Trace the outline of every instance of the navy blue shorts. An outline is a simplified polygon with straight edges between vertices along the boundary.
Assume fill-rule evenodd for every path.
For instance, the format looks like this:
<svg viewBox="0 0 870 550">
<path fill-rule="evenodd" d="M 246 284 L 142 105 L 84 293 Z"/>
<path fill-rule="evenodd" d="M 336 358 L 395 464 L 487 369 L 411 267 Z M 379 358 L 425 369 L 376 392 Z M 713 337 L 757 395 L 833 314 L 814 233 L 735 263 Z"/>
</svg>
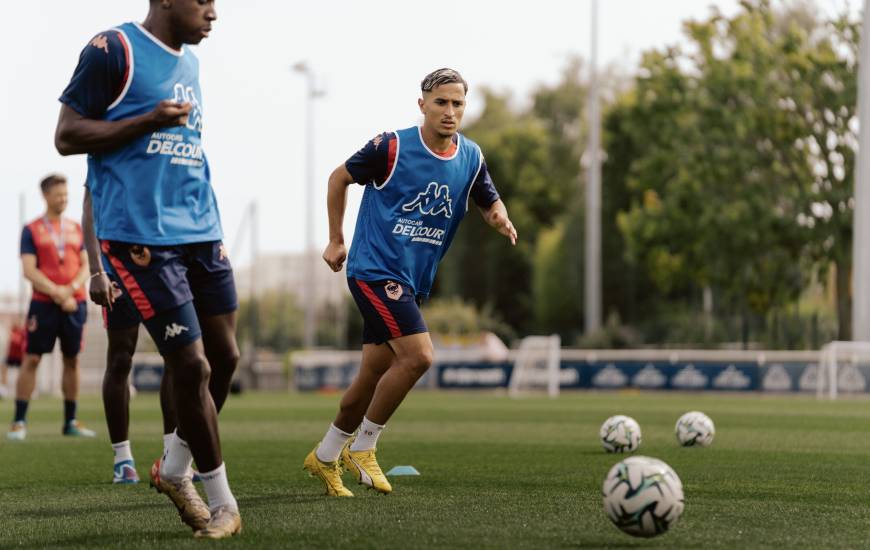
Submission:
<svg viewBox="0 0 870 550">
<path fill-rule="evenodd" d="M 104 327 L 108 330 L 118 330 L 129 329 L 142 323 L 142 318 L 128 293 L 123 290 L 120 279 L 113 273 L 108 273 L 110 280 L 116 284 L 118 288 L 122 290 L 122 294 L 114 300 L 111 310 L 105 307 L 102 308 L 103 312 Z"/>
<path fill-rule="evenodd" d="M 237 310 L 238 302 L 232 269 L 223 244 L 219 241 L 170 246 L 139 245 L 114 241 L 103 241 L 101 245 L 104 257 L 112 267 L 111 277 L 129 298 L 162 354 L 183 347 L 200 338 L 202 333 L 197 317 L 226 314 Z"/>
<path fill-rule="evenodd" d="M 30 304 L 27 322 L 27 354 L 39 355 L 49 353 L 53 350 L 56 341 L 59 337 L 63 357 L 74 357 L 78 355 L 82 348 L 84 326 L 87 319 L 86 301 L 79 302 L 76 312 L 66 313 L 58 305 L 52 302 L 32 300 Z"/>
<path fill-rule="evenodd" d="M 402 336 L 429 332 L 420 310 L 421 299 L 416 298 L 410 287 L 394 281 L 364 281 L 349 277 L 348 283 L 351 293 L 364 319 L 363 344 L 381 344 Z"/>
</svg>

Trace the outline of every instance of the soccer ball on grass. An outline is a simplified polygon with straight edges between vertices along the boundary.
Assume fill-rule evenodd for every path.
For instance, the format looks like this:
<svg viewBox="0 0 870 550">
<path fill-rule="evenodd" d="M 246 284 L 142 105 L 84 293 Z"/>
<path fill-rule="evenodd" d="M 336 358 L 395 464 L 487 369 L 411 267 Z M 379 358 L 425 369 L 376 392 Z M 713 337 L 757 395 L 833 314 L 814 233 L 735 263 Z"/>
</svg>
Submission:
<svg viewBox="0 0 870 550">
<path fill-rule="evenodd" d="M 633 418 L 622 415 L 617 415 L 609 418 L 602 424 L 599 432 L 601 443 L 607 452 L 615 453 L 632 452 L 636 450 L 641 442 L 641 430 L 639 425 Z"/>
<path fill-rule="evenodd" d="M 699 446 L 706 447 L 712 444 L 715 433 L 715 427 L 712 420 L 702 412 L 694 411 L 686 413 L 679 418 L 675 426 L 675 433 L 678 440 L 682 446 Z"/>
<path fill-rule="evenodd" d="M 603 484 L 603 501 L 606 514 L 616 527 L 630 535 L 640 537 L 652 537 L 666 532 L 680 517 L 684 508 L 684 498 L 681 480 L 670 466 L 658 459 L 640 456 L 632 456 L 621 461 L 611 468 Z"/>
</svg>

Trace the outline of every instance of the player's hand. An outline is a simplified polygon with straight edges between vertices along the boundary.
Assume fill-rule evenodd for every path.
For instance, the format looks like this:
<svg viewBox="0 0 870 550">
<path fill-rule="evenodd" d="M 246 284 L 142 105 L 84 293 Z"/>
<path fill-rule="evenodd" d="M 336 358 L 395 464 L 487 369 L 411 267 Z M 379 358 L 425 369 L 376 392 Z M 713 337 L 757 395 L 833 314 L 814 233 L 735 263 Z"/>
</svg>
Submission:
<svg viewBox="0 0 870 550">
<path fill-rule="evenodd" d="M 56 285 L 54 291 L 51 295 L 52 300 L 59 305 L 63 305 L 64 302 L 71 298 L 74 292 L 71 286 L 65 285 Z"/>
<path fill-rule="evenodd" d="M 347 250 L 344 243 L 330 241 L 323 253 L 322 257 L 334 272 L 340 272 L 347 257 Z"/>
<path fill-rule="evenodd" d="M 78 310 L 78 304 L 74 297 L 71 296 L 60 304 L 63 312 L 68 313 L 72 313 Z"/>
<path fill-rule="evenodd" d="M 489 223 L 500 233 L 505 236 L 510 240 L 512 245 L 515 245 L 518 237 L 516 229 L 510 220 L 505 214 L 498 210 L 496 210 L 489 214 Z"/>
<path fill-rule="evenodd" d="M 187 124 L 188 116 L 192 109 L 192 103 L 180 103 L 173 100 L 161 100 L 150 115 L 154 123 L 158 128 L 163 127 L 182 126 Z"/>
<path fill-rule="evenodd" d="M 117 289 L 104 272 L 91 279 L 90 283 L 89 292 L 90 297 L 93 302 L 101 306 L 106 307 L 111 310 L 113 302 L 115 301 Z"/>
</svg>

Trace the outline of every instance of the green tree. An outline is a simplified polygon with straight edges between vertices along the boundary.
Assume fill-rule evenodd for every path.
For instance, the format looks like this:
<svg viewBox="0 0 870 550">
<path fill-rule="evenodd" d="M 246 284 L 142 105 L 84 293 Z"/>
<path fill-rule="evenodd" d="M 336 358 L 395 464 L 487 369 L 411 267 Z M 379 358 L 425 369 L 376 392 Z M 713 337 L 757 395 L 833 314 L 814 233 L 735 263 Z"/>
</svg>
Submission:
<svg viewBox="0 0 870 550">
<path fill-rule="evenodd" d="M 693 45 L 687 54 L 676 48 L 646 53 L 633 90 L 613 113 L 621 119 L 618 128 L 631 136 L 616 139 L 629 144 L 631 158 L 624 178 L 633 194 L 631 205 L 618 218 L 632 258 L 645 267 L 661 291 L 685 295 L 707 286 L 714 288 L 725 307 L 748 314 L 763 315 L 796 299 L 809 278 L 808 262 L 823 267 L 833 262 L 846 275 L 851 223 L 848 180 L 852 167 L 854 76 L 855 27 L 844 21 L 824 23 L 803 3 L 778 12 L 765 0 L 741 2 L 742 10 L 730 19 L 717 14 L 704 21 L 687 23 L 686 31 Z M 841 314 L 841 332 L 849 327 Z"/>
<path fill-rule="evenodd" d="M 485 91 L 486 106 L 480 118 L 469 125 L 464 131 L 481 146 L 487 165 L 520 236 L 515 248 L 485 224 L 473 205 L 439 271 L 434 294 L 438 296 L 458 296 L 480 307 L 488 306 L 519 331 L 527 331 L 532 327 L 531 282 L 531 260 L 538 232 L 550 225 L 561 210 L 563 194 L 547 177 L 550 147 L 548 134 L 542 124 L 532 116 L 514 113 L 509 107 L 509 97 Z"/>
</svg>

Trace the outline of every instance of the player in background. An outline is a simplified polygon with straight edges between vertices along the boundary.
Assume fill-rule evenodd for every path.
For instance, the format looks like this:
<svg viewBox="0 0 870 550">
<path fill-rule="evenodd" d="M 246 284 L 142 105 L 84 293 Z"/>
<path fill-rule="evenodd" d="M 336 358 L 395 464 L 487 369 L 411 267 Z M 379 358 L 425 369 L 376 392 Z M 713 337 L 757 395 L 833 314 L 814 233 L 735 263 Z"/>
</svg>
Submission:
<svg viewBox="0 0 870 550">
<path fill-rule="evenodd" d="M 447 250 L 472 199 L 488 223 L 515 245 L 517 234 L 487 170 L 479 146 L 458 133 L 466 104 L 467 84 L 457 71 L 442 68 L 427 75 L 421 83 L 422 98 L 417 101 L 424 118 L 423 125 L 378 135 L 330 175 L 327 200 L 330 240 L 322 257 L 336 273 L 341 270 L 346 258 L 348 285 L 364 319 L 362 360 L 359 373 L 341 399 L 339 412 L 320 443 L 305 459 L 304 468 L 323 482 L 329 495 L 354 496 L 341 482 L 342 467 L 351 471 L 359 483 L 385 494 L 393 491 L 374 456 L 378 439 L 387 422 L 413 386 L 433 362 L 433 345 L 419 307 L 431 289 L 438 264 Z M 343 224 L 348 186 L 355 182 L 366 185 L 349 257 L 344 243 Z"/>
<path fill-rule="evenodd" d="M 198 59 L 187 45 L 197 44 L 207 37 L 217 17 L 213 0 L 151 0 L 144 23 L 127 23 L 96 35 L 83 51 L 71 82 L 61 97 L 62 107 L 54 140 L 61 155 L 88 153 L 88 186 L 100 250 L 113 271 L 106 274 L 130 297 L 166 363 L 178 427 L 163 457 L 151 469 L 151 483 L 170 498 L 197 537 L 222 538 L 241 532 L 241 521 L 237 503 L 229 487 L 219 439 L 217 413 L 226 398 L 239 354 L 235 336 L 237 301 L 232 270 L 221 241 L 223 235 L 208 164 L 201 142 L 204 112 L 200 87 Z M 190 480 L 192 459 L 197 460 L 209 504 L 204 503 Z"/>
<path fill-rule="evenodd" d="M 5 360 L 0 368 L 0 400 L 5 399 L 9 395 L 8 384 L 8 368 L 19 368 L 26 352 L 26 330 L 23 324 L 17 321 L 10 328 L 8 345 Z"/>
<path fill-rule="evenodd" d="M 54 174 L 42 179 L 40 186 L 46 205 L 45 214 L 25 226 L 22 231 L 20 252 L 24 275 L 34 288 L 27 319 L 27 345 L 16 386 L 16 397 L 13 423 L 7 437 L 11 440 L 24 440 L 26 436 L 26 416 L 30 399 L 36 384 L 36 374 L 42 354 L 51 353 L 59 337 L 63 358 L 62 391 L 64 399 L 64 421 L 62 431 L 63 435 L 94 437 L 94 432 L 84 427 L 76 418 L 79 381 L 78 355 L 82 347 L 83 331 L 87 316 L 84 284 L 88 276 L 86 253 L 83 248 L 81 227 L 75 221 L 62 217 L 69 201 L 65 176 Z"/>
</svg>

